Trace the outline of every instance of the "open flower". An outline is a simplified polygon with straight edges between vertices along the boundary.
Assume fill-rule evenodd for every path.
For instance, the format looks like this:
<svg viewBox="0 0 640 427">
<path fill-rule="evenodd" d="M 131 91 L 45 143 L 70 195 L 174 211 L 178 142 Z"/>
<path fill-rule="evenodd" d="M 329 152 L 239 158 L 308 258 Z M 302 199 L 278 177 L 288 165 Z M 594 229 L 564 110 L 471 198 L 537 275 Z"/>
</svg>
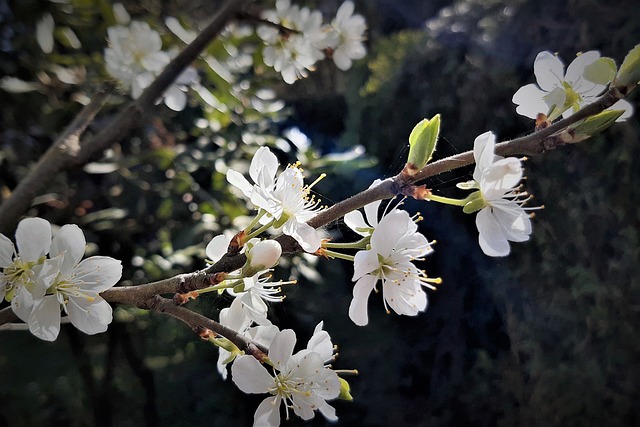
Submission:
<svg viewBox="0 0 640 427">
<path fill-rule="evenodd" d="M 538 54 L 534 63 L 534 71 L 538 84 L 529 84 L 522 87 L 515 93 L 512 100 L 517 105 L 516 112 L 524 116 L 534 119 L 540 113 L 547 115 L 551 121 L 561 116 L 568 117 L 584 106 L 595 101 L 599 95 L 603 92 L 615 73 L 608 77 L 604 76 L 588 79 L 586 71 L 601 59 L 599 52 L 595 51 L 586 52 L 580 55 L 565 69 L 563 62 L 551 52 L 545 51 Z M 632 105 L 624 100 L 620 100 L 609 109 L 626 111 L 617 121 L 624 120 L 632 115 L 633 109 Z"/>
<path fill-rule="evenodd" d="M 265 64 L 272 67 L 282 75 L 284 81 L 289 84 L 308 75 L 308 71 L 313 70 L 315 63 L 324 58 L 323 50 L 326 46 L 326 32 L 322 23 L 322 14 L 318 11 L 312 11 L 305 7 L 292 6 L 289 0 L 277 0 L 275 10 L 266 11 L 263 15 L 264 19 L 292 30 L 283 37 L 279 30 L 269 26 L 258 26 L 257 33 L 267 45 L 263 52 L 263 56 Z"/>
<path fill-rule="evenodd" d="M 114 286 L 120 279 L 122 272 L 121 262 L 110 257 L 94 256 L 81 261 L 85 251 L 86 242 L 82 231 L 75 225 L 64 225 L 56 234 L 51 244 L 50 259 L 45 261 L 45 266 L 54 274 L 47 276 L 41 275 L 40 280 L 46 287 L 46 295 L 34 300 L 33 307 L 27 320 L 31 333 L 44 340 L 51 341 L 56 339 L 60 329 L 61 309 L 67 314 L 71 323 L 80 330 L 88 334 L 97 334 L 105 331 L 112 320 L 112 308 L 98 294 Z"/>
<path fill-rule="evenodd" d="M 232 379 L 239 389 L 246 393 L 268 393 L 273 396 L 265 398 L 258 407 L 254 416 L 254 427 L 275 426 L 280 425 L 280 406 L 283 402 L 288 419 L 290 409 L 304 420 L 312 419 L 317 408 L 329 421 L 336 421 L 335 409 L 326 402 L 340 395 L 340 381 L 336 373 L 324 365 L 323 355 L 306 348 L 293 355 L 296 337 L 294 330 L 285 330 L 277 333 L 270 346 L 268 356 L 273 366 L 273 374 L 252 356 L 246 355 L 237 358 L 232 366 Z"/>
<path fill-rule="evenodd" d="M 345 1 L 340 7 L 337 12 L 336 17 L 331 24 L 331 31 L 328 37 L 329 43 L 329 47 L 332 48 L 332 58 L 337 67 L 344 71 L 352 67 L 352 61 L 363 58 L 366 54 L 366 50 L 363 43 L 365 38 L 364 35 L 367 29 L 365 19 L 360 15 L 353 15 L 354 7 L 353 1 Z"/>
<path fill-rule="evenodd" d="M 45 257 L 49 252 L 51 245 L 51 227 L 48 221 L 40 218 L 27 218 L 20 221 L 16 230 L 16 239 L 17 251 L 10 239 L 0 233 L 0 294 L 0 302 L 4 299 L 11 302 L 12 310 L 22 319 L 26 321 L 32 309 L 34 296 L 41 297 L 45 290 L 38 286 L 38 276 L 41 272 Z"/>
<path fill-rule="evenodd" d="M 312 186 L 305 186 L 301 169 L 296 165 L 290 165 L 275 178 L 278 166 L 277 158 L 267 147 L 261 147 L 256 153 L 251 161 L 249 173 L 254 183 L 253 185 L 241 174 L 233 170 L 227 171 L 227 181 L 239 189 L 254 205 L 268 213 L 267 220 L 274 220 L 274 227 L 281 228 L 283 233 L 294 238 L 306 252 L 314 252 L 320 247 L 321 237 L 317 230 L 305 223 L 317 214 L 319 201 L 309 194 Z"/>
<path fill-rule="evenodd" d="M 514 157 L 505 158 L 495 155 L 495 135 L 489 131 L 475 138 L 474 147 L 474 157 L 476 164 L 473 177 L 479 187 L 484 207 L 477 213 L 476 222 L 479 233 L 479 244 L 485 254 L 491 256 L 505 256 L 509 254 L 510 249 L 508 241 L 520 242 L 528 240 L 531 233 L 531 220 L 522 205 L 529 199 L 521 199 L 527 193 L 520 193 L 516 187 L 519 183 L 523 176 L 521 161 Z"/>
<path fill-rule="evenodd" d="M 368 323 L 367 304 L 370 293 L 375 288 L 378 281 L 382 281 L 382 289 L 384 305 L 388 313 L 390 308 L 398 314 L 414 316 L 427 308 L 427 297 L 422 286 L 432 287 L 428 283 L 437 283 L 438 279 L 429 279 L 425 272 L 416 268 L 412 261 L 424 257 L 433 251 L 427 239 L 417 231 L 417 225 L 406 211 L 394 209 L 382 218 L 371 235 L 370 249 L 357 252 L 355 256 L 353 281 L 357 281 L 353 290 L 353 299 L 349 308 L 349 316 L 356 325 L 363 326 Z"/>
</svg>

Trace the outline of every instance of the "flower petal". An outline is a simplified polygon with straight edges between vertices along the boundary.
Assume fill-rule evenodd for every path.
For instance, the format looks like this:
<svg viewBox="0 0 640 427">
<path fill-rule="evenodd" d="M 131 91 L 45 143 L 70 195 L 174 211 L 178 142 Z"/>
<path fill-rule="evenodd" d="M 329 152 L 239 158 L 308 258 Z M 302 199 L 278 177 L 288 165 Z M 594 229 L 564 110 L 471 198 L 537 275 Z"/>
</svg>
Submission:
<svg viewBox="0 0 640 427">
<path fill-rule="evenodd" d="M 569 83 L 575 88 L 574 84 L 582 80 L 583 80 L 583 74 L 586 67 L 594 62 L 600 58 L 600 53 L 597 51 L 589 51 L 579 55 L 571 62 L 567 68 L 564 80 Z M 590 87 L 594 83 L 589 82 L 588 81 Z M 604 89 L 604 85 L 597 85 L 603 87 Z"/>
<path fill-rule="evenodd" d="M 30 332 L 37 337 L 46 341 L 54 341 L 57 337 L 59 333 L 61 316 L 60 310 L 60 304 L 55 296 L 49 295 L 35 301 L 33 308 L 28 320 L 29 328 Z"/>
<path fill-rule="evenodd" d="M 355 210 L 348 213 L 344 216 L 344 221 L 347 226 L 356 233 L 362 236 L 366 236 L 369 234 L 360 230 L 367 229 L 371 227 L 366 223 L 362 214 L 359 210 Z"/>
<path fill-rule="evenodd" d="M 251 198 L 254 186 L 240 173 L 231 169 L 229 169 L 226 174 L 226 178 L 229 183 L 235 187 L 241 190 L 244 195 L 249 199 Z"/>
<path fill-rule="evenodd" d="M 11 307 L 13 312 L 23 321 L 28 323 L 29 317 L 31 313 L 34 303 L 33 296 L 24 286 L 20 286 L 16 291 L 15 295 L 11 301 Z"/>
<path fill-rule="evenodd" d="M 51 227 L 49 222 L 41 218 L 26 218 L 19 222 L 16 232 L 16 243 L 20 258 L 24 261 L 35 261 L 49 252 L 51 244 Z"/>
<path fill-rule="evenodd" d="M 479 243 L 481 248 L 486 255 L 495 257 L 508 255 L 510 251 L 510 246 L 500 226 L 492 212 L 491 207 L 486 207 L 477 213 L 476 219 L 476 223 L 479 233 Z"/>
<path fill-rule="evenodd" d="M 349 311 L 349 317 L 357 326 L 364 326 L 368 324 L 368 313 L 367 311 L 368 299 L 378 279 L 375 276 L 367 275 L 359 279 L 355 285 L 353 291 L 353 298 L 350 304 Z"/>
<path fill-rule="evenodd" d="M 534 73 L 536 77 L 538 85 L 544 90 L 548 92 L 561 85 L 561 83 L 564 79 L 564 65 L 560 59 L 550 52 L 545 51 L 538 54 L 534 62 Z"/>
<path fill-rule="evenodd" d="M 537 114 L 542 113 L 547 114 L 549 110 L 549 106 L 545 103 L 544 98 L 546 92 L 542 91 L 536 84 L 529 84 L 520 88 L 512 97 L 512 102 L 517 105 L 516 112 L 519 114 L 532 119 L 536 119 Z"/>
<path fill-rule="evenodd" d="M 269 349 L 269 357 L 277 368 L 281 369 L 287 362 L 291 358 L 296 341 L 296 335 L 294 331 L 290 329 L 285 329 L 287 330 L 280 331 L 275 337 Z"/>
<path fill-rule="evenodd" d="M 321 244 L 321 238 L 317 230 L 303 222 L 299 222 L 294 218 L 292 218 L 283 224 L 283 233 L 288 235 L 294 238 L 306 252 L 312 253 L 318 250 Z"/>
<path fill-rule="evenodd" d="M 354 273 L 352 279 L 354 281 L 359 279 L 363 276 L 372 272 L 380 267 L 378 259 L 378 254 L 371 250 L 366 251 L 358 251 L 355 256 L 354 261 Z"/>
<path fill-rule="evenodd" d="M 89 335 L 105 332 L 112 320 L 112 309 L 110 305 L 100 297 L 96 296 L 94 300 L 89 300 L 83 297 L 70 297 L 67 305 L 68 315 L 71 322 L 76 328 Z"/>
<path fill-rule="evenodd" d="M 13 264 L 13 258 L 15 250 L 14 246 L 10 239 L 4 235 L 0 233 L 0 268 L 5 268 Z"/>
<path fill-rule="evenodd" d="M 278 168 L 279 164 L 277 157 L 266 147 L 261 147 L 256 152 L 250 164 L 250 175 L 254 182 L 261 187 L 268 187 L 274 184 L 274 178 Z"/>
<path fill-rule="evenodd" d="M 474 172 L 473 177 L 476 182 L 480 183 L 484 171 L 492 166 L 495 156 L 494 151 L 496 135 L 489 131 L 480 135 L 475 139 L 473 149 L 476 166 Z"/>
<path fill-rule="evenodd" d="M 81 260 L 84 255 L 86 247 L 86 242 L 84 234 L 80 228 L 76 225 L 68 224 L 60 228 L 54 237 L 51 246 L 50 257 L 53 258 L 63 254 L 63 260 L 59 270 L 63 275 L 67 275 Z"/>
<path fill-rule="evenodd" d="M 94 256 L 81 261 L 73 271 L 74 279 L 83 283 L 77 283 L 81 289 L 98 293 L 106 290 L 114 286 L 120 279 L 122 275 L 122 266 L 120 261 L 110 257 L 102 256 Z"/>
<path fill-rule="evenodd" d="M 236 358 L 231 368 L 232 379 L 238 388 L 245 393 L 266 393 L 270 387 L 274 386 L 274 378 L 270 375 L 265 367 L 252 356 L 248 355 L 243 355 Z"/>
<path fill-rule="evenodd" d="M 208 258 L 214 262 L 218 261 L 227 253 L 230 240 L 227 236 L 223 235 L 217 235 L 210 241 L 205 250 L 207 258 Z"/>
<path fill-rule="evenodd" d="M 280 405 L 281 399 L 277 396 L 273 397 L 269 397 L 264 399 L 258 407 L 254 415 L 254 427 L 278 427 L 280 424 Z"/>
</svg>

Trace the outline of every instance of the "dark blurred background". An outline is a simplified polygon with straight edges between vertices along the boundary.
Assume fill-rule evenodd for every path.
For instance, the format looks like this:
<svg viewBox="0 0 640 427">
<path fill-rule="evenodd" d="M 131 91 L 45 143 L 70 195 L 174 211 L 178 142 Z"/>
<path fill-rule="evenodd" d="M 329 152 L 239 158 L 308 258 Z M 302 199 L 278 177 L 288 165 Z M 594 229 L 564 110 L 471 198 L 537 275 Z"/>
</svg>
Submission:
<svg viewBox="0 0 640 427">
<path fill-rule="evenodd" d="M 588 141 L 528 159 L 526 187 L 546 209 L 537 212 L 531 241 L 513 245 L 509 258 L 495 259 L 484 256 L 478 247 L 474 218 L 450 207 L 406 201 L 406 210 L 422 212 L 421 232 L 438 241 L 435 253 L 421 267 L 444 280 L 437 292 L 429 292 L 429 310 L 414 318 L 385 314 L 379 294 L 369 300 L 370 325 L 359 328 L 348 320 L 352 266 L 345 262 L 283 263 L 282 273 L 301 276 L 299 285 L 287 290 L 287 300 L 272 311 L 280 328 L 295 328 L 302 344 L 322 319 L 341 353 L 335 368 L 360 370 L 360 376 L 350 378 L 354 402 L 335 402 L 341 426 L 631 426 L 640 423 L 640 343 L 636 328 L 640 320 L 640 142 L 637 116 Z M 306 80 L 276 89 L 294 113 L 285 125 L 299 127 L 323 154 L 345 151 L 361 143 L 378 166 L 359 170 L 335 166 L 336 177 L 323 180 L 315 189 L 335 202 L 367 187 L 373 179 L 395 175 L 404 165 L 408 133 L 420 119 L 442 113 L 442 129 L 437 158 L 469 150 L 476 136 L 491 129 L 503 140 L 530 133 L 534 123 L 517 115 L 510 98 L 521 85 L 534 82 L 533 59 L 542 49 L 557 52 L 567 65 L 579 51 L 597 50 L 619 62 L 640 39 L 640 9 L 634 1 L 417 1 L 356 1 L 356 11 L 366 16 L 369 26 L 369 55 L 346 74 L 324 63 Z M 264 396 L 245 396 L 216 373 L 217 350 L 176 321 L 136 309 L 116 308 L 114 322 L 105 334 L 90 337 L 66 327 L 56 343 L 45 343 L 23 332 L 0 332 L 0 426 L 206 426 L 251 425 L 254 410 Z M 131 175 L 78 171 L 56 178 L 49 198 L 41 199 L 30 213 L 58 223 L 78 222 L 100 253 L 124 260 L 127 282 L 142 283 L 203 266 L 194 251 L 245 209 L 226 191 L 216 160 L 223 144 L 208 148 L 180 128 L 195 111 L 163 118 L 168 130 L 153 121 L 122 146 Z M 2 111 L 0 183 L 5 191 L 15 186 L 27 163 L 41 153 L 74 111 L 49 106 L 40 108 L 41 99 L 31 94 L 20 96 L 0 92 Z M 1 49 L 0 72 L 28 74 L 27 64 L 14 43 L 32 29 L 38 15 L 27 19 L 29 7 L 51 8 L 50 3 L 0 1 Z M 470 179 L 472 169 L 432 178 L 426 185 L 447 196 L 459 196 L 455 180 Z M 223 297 L 196 300 L 192 307 L 213 316 L 229 301 Z M 180 10 L 180 2 L 148 2 L 139 3 L 160 16 Z M 319 413 L 312 422 L 282 421 L 283 425 L 326 425 Z M 328 229 L 335 236 L 351 237 L 342 223 Z M 339 1 L 317 2 L 322 10 L 336 11 Z M 178 151 L 167 134 L 181 141 Z M 636 92 L 629 99 L 637 107 Z"/>
</svg>

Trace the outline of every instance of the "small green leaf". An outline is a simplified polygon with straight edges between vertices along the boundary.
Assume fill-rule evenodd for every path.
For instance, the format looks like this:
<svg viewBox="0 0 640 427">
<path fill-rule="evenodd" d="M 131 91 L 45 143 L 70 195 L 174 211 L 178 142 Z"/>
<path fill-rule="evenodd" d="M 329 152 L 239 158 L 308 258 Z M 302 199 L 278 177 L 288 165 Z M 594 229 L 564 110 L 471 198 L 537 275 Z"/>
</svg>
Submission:
<svg viewBox="0 0 640 427">
<path fill-rule="evenodd" d="M 612 125 L 625 111 L 623 110 L 606 110 L 598 114 L 590 117 L 579 123 L 574 129 L 576 136 L 583 135 L 591 136 L 603 131 Z"/>
<path fill-rule="evenodd" d="M 340 377 L 338 377 L 340 382 L 340 393 L 338 397 L 340 399 L 349 401 L 353 401 L 353 397 L 350 393 L 350 386 L 348 382 L 344 379 Z"/>
<path fill-rule="evenodd" d="M 638 44 L 628 53 L 623 62 L 614 81 L 614 86 L 619 88 L 637 84 L 640 80 L 640 44 Z"/>
</svg>

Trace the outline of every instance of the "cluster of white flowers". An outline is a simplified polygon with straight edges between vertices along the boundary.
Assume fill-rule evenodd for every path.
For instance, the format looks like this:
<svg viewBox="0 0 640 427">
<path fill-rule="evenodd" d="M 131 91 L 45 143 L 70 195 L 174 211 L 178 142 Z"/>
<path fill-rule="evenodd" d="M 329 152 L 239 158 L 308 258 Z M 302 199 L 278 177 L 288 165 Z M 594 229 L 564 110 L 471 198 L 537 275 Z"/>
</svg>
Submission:
<svg viewBox="0 0 640 427">
<path fill-rule="evenodd" d="M 594 102 L 604 91 L 615 76 L 615 65 L 611 59 L 601 57 L 598 51 L 589 51 L 581 54 L 574 59 L 565 71 L 564 63 L 555 55 L 547 51 L 538 53 L 534 62 L 534 72 L 538 84 L 529 84 L 522 87 L 515 93 L 512 100 L 517 105 L 516 112 L 524 116 L 534 119 L 540 113 L 544 114 L 552 121 L 561 116 L 568 117 L 584 106 Z M 633 113 L 633 107 L 627 100 L 619 100 L 609 109 L 616 110 L 624 110 L 618 121 L 627 120 Z"/>
<path fill-rule="evenodd" d="M 327 401 L 339 397 L 341 390 L 341 382 L 336 372 L 329 368 L 326 364 L 334 359 L 333 346 L 329 334 L 322 330 L 322 321 L 316 328 L 305 349 L 293 354 L 294 348 L 297 339 L 294 331 L 289 329 L 277 332 L 269 345 L 268 357 L 272 372 L 252 356 L 242 355 L 236 358 L 231 369 L 233 382 L 245 393 L 268 393 L 272 395 L 264 399 L 257 409 L 254 416 L 254 427 L 278 426 L 280 422 L 280 406 L 284 403 L 286 416 L 288 419 L 290 409 L 304 420 L 313 418 L 317 409 L 329 421 L 337 421 L 335 410 Z"/>
<path fill-rule="evenodd" d="M 127 25 L 117 25 L 107 29 L 109 47 L 106 48 L 104 53 L 106 70 L 109 74 L 120 82 L 124 89 L 128 91 L 134 99 L 138 98 L 146 87 L 148 87 L 170 62 L 172 54 L 162 50 L 162 40 L 159 33 L 151 28 L 146 22 L 132 21 Z M 162 95 L 165 105 L 175 111 L 183 110 L 187 102 L 186 88 L 198 81 L 197 71 L 189 66 Z"/>
<path fill-rule="evenodd" d="M 11 302 L 11 307 L 18 317 L 28 324 L 30 332 L 43 340 L 54 341 L 59 334 L 62 310 L 68 315 L 69 320 L 75 327 L 88 334 L 104 332 L 112 320 L 112 310 L 109 304 L 100 297 L 99 293 L 113 287 L 120 279 L 122 272 L 121 262 L 110 257 L 94 256 L 83 260 L 86 243 L 83 232 L 76 225 L 66 225 L 60 228 L 52 240 L 51 224 L 42 218 L 27 218 L 20 222 L 16 231 L 16 239 L 17 251 L 10 239 L 0 233 L 0 298 Z"/>
<path fill-rule="evenodd" d="M 280 73 L 286 83 L 291 84 L 300 78 L 306 77 L 315 64 L 327 56 L 332 57 L 336 66 L 342 70 L 348 70 L 352 65 L 352 61 L 363 58 L 366 52 L 363 42 L 367 24 L 362 16 L 353 14 L 354 8 L 352 1 L 345 1 L 338 10 L 335 19 L 329 24 L 323 24 L 322 15 L 319 11 L 312 11 L 308 8 L 290 4 L 290 0 L 276 0 L 276 10 L 264 11 L 262 18 L 282 27 L 282 29 L 264 25 L 258 27 L 257 32 L 266 45 L 263 51 L 264 62 Z"/>
<path fill-rule="evenodd" d="M 319 249 L 321 244 L 321 236 L 318 231 L 305 223 L 320 211 L 319 201 L 310 195 L 311 186 L 304 186 L 302 171 L 297 165 L 290 165 L 276 177 L 276 173 L 279 165 L 277 158 L 267 147 L 260 147 L 252 159 L 249 174 L 255 184 L 251 184 L 240 172 L 229 169 L 226 176 L 228 182 L 242 191 L 245 197 L 251 201 L 255 206 L 267 213 L 264 217 L 265 224 L 272 220 L 275 228 L 281 228 L 283 233 L 294 238 L 306 252 L 312 253 Z"/>
</svg>

